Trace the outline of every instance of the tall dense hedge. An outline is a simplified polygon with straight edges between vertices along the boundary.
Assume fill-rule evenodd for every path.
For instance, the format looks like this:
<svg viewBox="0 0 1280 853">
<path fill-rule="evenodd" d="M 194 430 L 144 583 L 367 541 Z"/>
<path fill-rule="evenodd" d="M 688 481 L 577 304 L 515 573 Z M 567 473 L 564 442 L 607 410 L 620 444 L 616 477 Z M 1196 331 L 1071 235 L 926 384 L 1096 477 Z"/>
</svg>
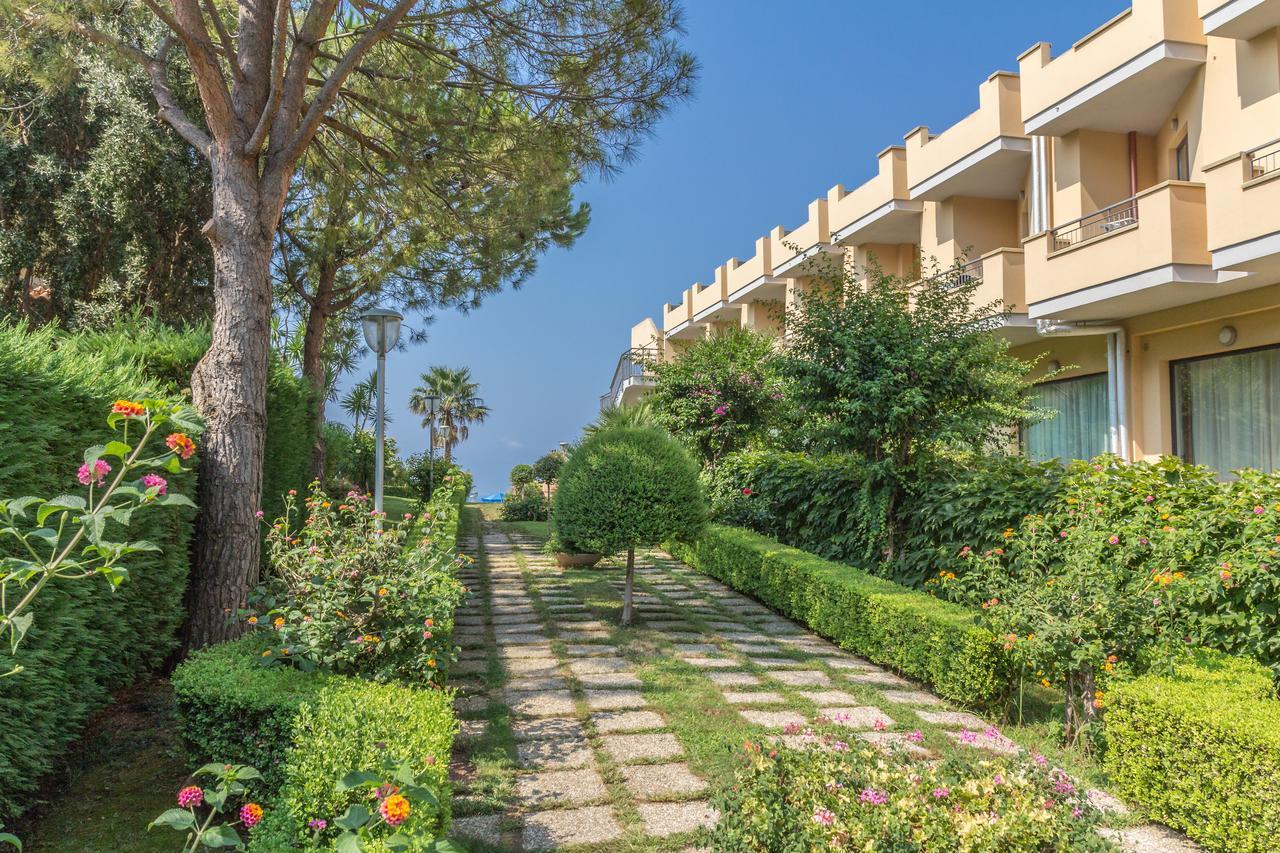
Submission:
<svg viewBox="0 0 1280 853">
<path fill-rule="evenodd" d="M 955 556 L 965 544 L 977 550 L 995 547 L 1007 528 L 1015 527 L 1025 515 L 1043 511 L 1056 495 L 1061 479 L 1061 468 L 1054 463 L 1035 463 L 1018 456 L 978 455 L 934 459 L 907 484 L 901 515 L 904 520 L 897 556 L 890 564 L 882 561 L 886 491 L 877 485 L 869 465 L 858 455 L 815 456 L 778 451 L 753 451 L 730 455 L 704 473 L 717 521 L 742 526 L 826 558 L 873 569 L 899 583 L 917 587 L 942 568 L 955 569 Z"/>
<path fill-rule="evenodd" d="M 0 820 L 20 814 L 37 781 L 80 730 L 87 715 L 105 701 L 109 693 L 162 662 L 174 648 L 188 569 L 188 545 L 192 532 L 193 511 L 168 508 L 136 513 L 130 529 L 131 537 L 157 542 L 161 551 L 129 557 L 130 579 L 112 593 L 105 581 L 51 584 L 35 607 L 35 621 L 17 657 L 26 670 L 0 684 Z M 95 352 L 49 329 L 35 332 L 9 324 L 0 326 L 0 496 L 13 497 L 29 494 L 51 497 L 78 487 L 75 476 L 85 448 L 108 438 L 107 415 L 116 398 L 171 396 L 171 388 L 147 376 L 138 363 L 117 357 L 105 349 Z M 172 491 L 193 495 L 196 477 L 183 473 L 169 477 Z M 12 659 L 0 651 L 0 670 L 7 671 Z"/>
</svg>

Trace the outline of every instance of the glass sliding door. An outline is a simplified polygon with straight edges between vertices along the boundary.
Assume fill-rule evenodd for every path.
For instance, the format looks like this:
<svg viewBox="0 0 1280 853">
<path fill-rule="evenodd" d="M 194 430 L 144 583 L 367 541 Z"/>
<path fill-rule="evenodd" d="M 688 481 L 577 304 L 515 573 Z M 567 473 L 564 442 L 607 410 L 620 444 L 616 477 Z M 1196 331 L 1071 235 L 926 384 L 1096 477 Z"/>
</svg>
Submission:
<svg viewBox="0 0 1280 853">
<path fill-rule="evenodd" d="M 1103 373 L 1057 381 L 1040 383 L 1032 389 L 1033 402 L 1036 406 L 1056 413 L 1051 419 L 1024 427 L 1022 441 L 1024 454 L 1037 461 L 1055 459 L 1066 461 L 1091 458 L 1106 451 L 1108 434 L 1107 375 Z"/>
<path fill-rule="evenodd" d="M 1171 363 L 1175 452 L 1187 461 L 1208 466 L 1226 478 L 1234 469 L 1251 468 L 1273 471 L 1280 467 L 1280 346 Z"/>
</svg>

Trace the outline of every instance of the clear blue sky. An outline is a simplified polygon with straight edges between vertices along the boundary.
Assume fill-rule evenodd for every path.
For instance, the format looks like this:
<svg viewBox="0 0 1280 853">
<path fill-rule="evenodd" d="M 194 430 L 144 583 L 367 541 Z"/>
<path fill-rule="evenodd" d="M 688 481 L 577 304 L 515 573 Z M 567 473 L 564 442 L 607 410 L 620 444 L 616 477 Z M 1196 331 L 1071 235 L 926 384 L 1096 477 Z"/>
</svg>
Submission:
<svg viewBox="0 0 1280 853">
<path fill-rule="evenodd" d="M 591 227 L 574 247 L 545 255 L 537 272 L 520 290 L 492 297 L 475 313 L 442 313 L 430 329 L 428 342 L 388 356 L 388 403 L 394 419 L 389 428 L 404 454 L 426 448 L 426 436 L 406 407 L 419 373 L 432 364 L 470 365 L 493 415 L 473 431 L 458 453 L 481 494 L 505 489 L 509 469 L 577 437 L 582 425 L 594 419 L 619 354 L 629 346 L 629 328 L 647 316 L 659 319 L 662 306 L 730 257 L 749 258 L 756 238 L 778 224 L 790 229 L 805 221 L 807 204 L 837 182 L 853 188 L 874 174 L 876 153 L 922 123 L 939 132 L 977 108 L 977 85 L 995 69 L 1017 70 L 1016 56 L 1039 39 L 1053 42 L 1055 54 L 1129 5 L 1128 0 L 1084 0 L 1068 5 L 994 0 L 871 3 L 860 0 L 685 0 L 688 47 L 700 61 L 701 73 L 693 100 L 675 107 L 640 149 L 639 159 L 610 180 L 587 182 L 577 195 L 592 206 Z M 355 378 L 373 368 L 371 356 Z"/>
</svg>

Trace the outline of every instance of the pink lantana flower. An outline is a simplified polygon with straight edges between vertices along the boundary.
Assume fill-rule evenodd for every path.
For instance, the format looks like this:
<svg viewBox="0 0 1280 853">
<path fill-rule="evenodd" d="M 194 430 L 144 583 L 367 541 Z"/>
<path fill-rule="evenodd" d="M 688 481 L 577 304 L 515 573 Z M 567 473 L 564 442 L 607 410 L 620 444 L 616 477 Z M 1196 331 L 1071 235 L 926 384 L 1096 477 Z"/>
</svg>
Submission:
<svg viewBox="0 0 1280 853">
<path fill-rule="evenodd" d="M 149 473 L 142 478 L 142 482 L 145 488 L 151 488 L 156 487 L 158 496 L 167 494 L 167 480 L 159 475 L 153 473 Z"/>
<path fill-rule="evenodd" d="M 92 471 L 88 463 L 83 464 L 78 471 L 77 478 L 82 485 L 89 485 L 92 483 L 100 485 L 104 482 L 106 476 L 112 470 L 110 465 L 105 460 L 97 459 L 93 464 Z"/>
</svg>

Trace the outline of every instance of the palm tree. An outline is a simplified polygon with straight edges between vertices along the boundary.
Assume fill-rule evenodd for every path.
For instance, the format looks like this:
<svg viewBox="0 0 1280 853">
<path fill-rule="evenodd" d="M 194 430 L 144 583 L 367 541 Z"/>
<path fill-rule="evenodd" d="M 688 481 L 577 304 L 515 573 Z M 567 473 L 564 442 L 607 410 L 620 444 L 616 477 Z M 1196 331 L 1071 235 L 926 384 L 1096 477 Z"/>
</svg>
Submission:
<svg viewBox="0 0 1280 853">
<path fill-rule="evenodd" d="M 473 380 L 469 368 L 454 369 L 444 366 L 434 366 L 420 376 L 421 384 L 411 392 L 410 410 L 423 416 L 423 428 L 429 428 L 432 422 L 426 398 L 434 394 L 438 399 L 436 417 L 438 424 L 438 442 L 443 449 L 445 464 L 451 463 L 453 447 L 468 438 L 470 424 L 483 422 L 490 411 L 481 398 L 477 396 L 478 386 Z"/>
<path fill-rule="evenodd" d="M 376 417 L 377 395 L 377 376 L 376 371 L 370 373 L 366 379 L 354 385 L 342 399 L 340 403 L 341 407 L 352 419 L 353 427 L 357 430 L 366 430 L 369 423 Z M 384 416 L 384 423 L 390 423 L 392 419 L 388 411 Z"/>
</svg>

